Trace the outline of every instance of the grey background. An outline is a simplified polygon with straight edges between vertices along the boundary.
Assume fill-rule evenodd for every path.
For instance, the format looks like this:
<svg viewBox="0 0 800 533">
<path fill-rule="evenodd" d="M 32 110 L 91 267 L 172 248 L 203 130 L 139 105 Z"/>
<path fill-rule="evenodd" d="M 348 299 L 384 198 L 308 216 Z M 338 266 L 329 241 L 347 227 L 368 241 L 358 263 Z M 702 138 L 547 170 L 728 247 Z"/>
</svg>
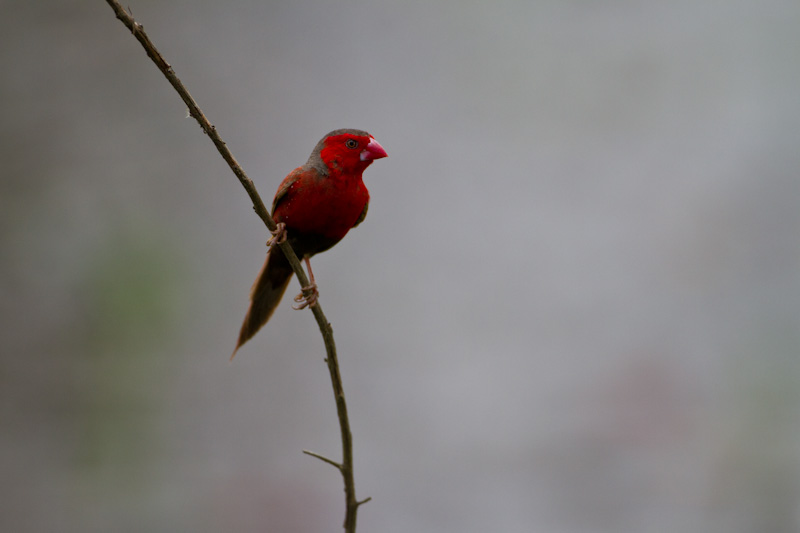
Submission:
<svg viewBox="0 0 800 533">
<path fill-rule="evenodd" d="M 341 126 L 368 129 L 390 153 L 364 173 L 373 199 L 367 221 L 314 263 L 323 307 L 334 327 L 353 424 L 358 495 L 374 497 L 359 513 L 360 532 L 787 532 L 800 530 L 800 150 L 800 5 L 795 1 L 697 1 L 297 2 L 134 1 L 129 6 L 269 201 L 283 176 L 303 161 L 323 133 Z M 322 344 L 311 314 L 291 311 L 287 297 L 266 329 L 227 364 L 268 237 L 243 190 L 155 67 L 104 1 L 1 2 L 0 241 L 0 528 L 4 531 L 338 531 L 344 514 L 340 475 L 330 467 L 301 453 L 304 448 L 338 458 L 339 437 Z"/>
</svg>

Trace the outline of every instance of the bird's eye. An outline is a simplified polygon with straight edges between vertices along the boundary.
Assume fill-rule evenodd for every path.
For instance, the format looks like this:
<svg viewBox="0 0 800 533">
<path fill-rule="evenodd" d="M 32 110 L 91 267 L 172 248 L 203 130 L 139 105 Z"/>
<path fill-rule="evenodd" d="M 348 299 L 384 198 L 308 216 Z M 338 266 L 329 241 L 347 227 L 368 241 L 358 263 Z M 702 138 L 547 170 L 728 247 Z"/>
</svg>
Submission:
<svg viewBox="0 0 800 533">
<path fill-rule="evenodd" d="M 345 144 L 346 144 L 346 147 L 352 149 L 356 148 L 358 146 L 358 142 L 354 139 L 348 139 Z"/>
</svg>

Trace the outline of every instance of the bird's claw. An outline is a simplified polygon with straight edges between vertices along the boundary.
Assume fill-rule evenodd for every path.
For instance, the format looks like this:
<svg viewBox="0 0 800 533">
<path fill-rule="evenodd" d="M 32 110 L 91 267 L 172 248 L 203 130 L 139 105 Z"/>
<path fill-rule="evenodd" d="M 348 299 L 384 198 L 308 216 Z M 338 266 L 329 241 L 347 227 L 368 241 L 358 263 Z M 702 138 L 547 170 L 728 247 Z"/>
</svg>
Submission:
<svg viewBox="0 0 800 533">
<path fill-rule="evenodd" d="M 310 285 L 302 288 L 301 293 L 294 297 L 294 301 L 298 304 L 291 307 L 296 310 L 301 310 L 307 307 L 314 307 L 317 303 L 319 292 L 316 283 L 311 283 Z M 305 292 L 309 292 L 308 296 Z"/>
<path fill-rule="evenodd" d="M 271 232 L 272 236 L 267 242 L 267 246 L 271 248 L 282 243 L 286 241 L 287 237 L 286 226 L 284 222 L 278 222 L 275 230 Z"/>
</svg>

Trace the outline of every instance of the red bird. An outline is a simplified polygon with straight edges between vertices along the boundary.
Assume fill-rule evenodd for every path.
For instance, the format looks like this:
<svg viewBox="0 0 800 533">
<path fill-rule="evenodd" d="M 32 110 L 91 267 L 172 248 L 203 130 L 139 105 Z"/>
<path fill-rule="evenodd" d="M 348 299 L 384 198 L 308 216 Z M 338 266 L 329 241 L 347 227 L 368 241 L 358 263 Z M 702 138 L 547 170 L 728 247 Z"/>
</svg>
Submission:
<svg viewBox="0 0 800 533">
<path fill-rule="evenodd" d="M 342 239 L 349 230 L 362 222 L 368 211 L 369 194 L 362 180 L 362 172 L 376 159 L 387 157 L 386 150 L 366 131 L 351 129 L 341 129 L 330 132 L 318 142 L 306 163 L 289 174 L 280 185 L 272 203 L 272 215 L 278 227 L 269 243 L 270 247 L 266 260 L 250 293 L 251 302 L 242 326 L 237 344 L 232 356 L 247 341 L 268 321 L 281 299 L 293 274 L 293 270 L 277 243 L 287 239 L 298 257 L 306 261 L 311 285 L 302 289 L 314 291 L 307 299 L 302 293 L 295 297 L 299 309 L 316 304 L 318 293 L 309 261 L 311 256 L 329 249 Z"/>
</svg>

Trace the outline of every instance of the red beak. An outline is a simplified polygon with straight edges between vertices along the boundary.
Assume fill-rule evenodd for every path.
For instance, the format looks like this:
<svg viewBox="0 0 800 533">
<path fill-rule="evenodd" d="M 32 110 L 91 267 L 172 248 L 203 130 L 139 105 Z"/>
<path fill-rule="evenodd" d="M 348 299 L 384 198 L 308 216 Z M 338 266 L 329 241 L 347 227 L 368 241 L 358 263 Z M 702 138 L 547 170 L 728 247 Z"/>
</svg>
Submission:
<svg viewBox="0 0 800 533">
<path fill-rule="evenodd" d="M 388 155 L 384 148 L 373 138 L 371 138 L 370 141 L 365 148 L 360 154 L 361 161 L 370 161 L 381 158 L 387 157 Z"/>
</svg>

